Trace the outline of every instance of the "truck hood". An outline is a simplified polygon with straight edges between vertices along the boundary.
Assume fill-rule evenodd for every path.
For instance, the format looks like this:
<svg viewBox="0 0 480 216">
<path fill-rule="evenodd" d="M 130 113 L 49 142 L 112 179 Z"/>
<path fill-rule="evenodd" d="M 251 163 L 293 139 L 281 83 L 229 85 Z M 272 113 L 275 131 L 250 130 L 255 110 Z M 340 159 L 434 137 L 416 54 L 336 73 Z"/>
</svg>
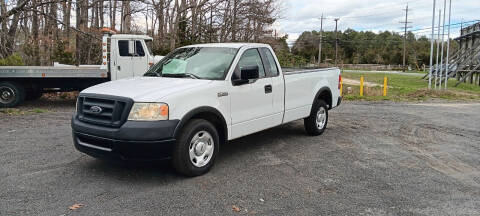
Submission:
<svg viewBox="0 0 480 216">
<path fill-rule="evenodd" d="M 206 85 L 212 82 L 211 80 L 194 79 L 184 78 L 147 77 L 138 77 L 136 78 L 123 79 L 104 83 L 90 87 L 82 91 L 81 93 L 97 94 L 118 96 L 130 98 L 137 102 L 161 102 L 160 99 L 168 95 Z"/>
</svg>

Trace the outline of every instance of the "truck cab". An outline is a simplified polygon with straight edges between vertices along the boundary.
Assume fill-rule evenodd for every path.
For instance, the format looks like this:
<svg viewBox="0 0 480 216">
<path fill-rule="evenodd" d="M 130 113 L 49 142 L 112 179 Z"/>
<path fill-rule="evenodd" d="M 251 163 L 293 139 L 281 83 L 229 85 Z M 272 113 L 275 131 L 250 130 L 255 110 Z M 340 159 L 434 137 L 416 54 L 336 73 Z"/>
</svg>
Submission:
<svg viewBox="0 0 480 216">
<path fill-rule="evenodd" d="M 126 34 L 112 35 L 106 34 L 103 38 L 103 61 L 100 69 L 107 69 L 110 73 L 110 80 L 115 80 L 125 78 L 129 78 L 137 76 L 142 76 L 150 67 L 161 59 L 161 56 L 153 56 L 151 49 L 153 41 L 153 38 L 145 35 L 132 35 Z"/>
</svg>

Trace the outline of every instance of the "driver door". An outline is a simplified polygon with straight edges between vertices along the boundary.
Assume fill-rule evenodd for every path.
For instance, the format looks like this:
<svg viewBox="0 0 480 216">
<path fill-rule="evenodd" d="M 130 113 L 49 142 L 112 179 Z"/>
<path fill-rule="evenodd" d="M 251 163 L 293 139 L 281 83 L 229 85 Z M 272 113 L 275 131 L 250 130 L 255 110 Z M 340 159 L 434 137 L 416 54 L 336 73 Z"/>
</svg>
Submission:
<svg viewBox="0 0 480 216">
<path fill-rule="evenodd" d="M 273 126 L 273 118 L 272 120 L 273 108 L 272 79 L 266 75 L 264 65 L 258 49 L 254 48 L 245 51 L 242 55 L 235 69 L 232 80 L 240 78 L 240 73 L 242 68 L 247 67 L 258 66 L 259 78 L 254 80 L 250 80 L 249 83 L 232 87 L 231 93 L 231 104 L 232 138 L 236 138 L 250 134 Z"/>
<path fill-rule="evenodd" d="M 129 52 L 129 47 L 130 45 L 129 40 L 118 40 L 118 51 L 116 61 L 113 62 L 115 71 L 116 71 L 116 79 L 130 78 L 134 76 L 133 69 L 132 59 L 133 57 Z"/>
</svg>

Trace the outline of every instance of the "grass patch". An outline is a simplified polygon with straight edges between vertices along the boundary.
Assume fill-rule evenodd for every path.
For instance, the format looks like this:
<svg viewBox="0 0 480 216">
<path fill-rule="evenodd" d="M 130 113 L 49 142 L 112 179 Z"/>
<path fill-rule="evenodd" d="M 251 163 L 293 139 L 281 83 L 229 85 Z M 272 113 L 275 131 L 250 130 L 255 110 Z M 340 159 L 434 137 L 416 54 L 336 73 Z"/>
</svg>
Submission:
<svg viewBox="0 0 480 216">
<path fill-rule="evenodd" d="M 428 81 L 421 79 L 421 77 L 398 74 L 368 73 L 360 73 L 342 72 L 342 77 L 350 79 L 359 80 L 361 76 L 364 76 L 365 81 L 382 85 L 384 77 L 385 75 L 388 79 L 388 92 L 386 97 L 382 96 L 383 88 L 379 86 L 373 87 L 364 87 L 364 97 L 359 96 L 359 86 L 343 85 L 343 95 L 346 100 L 363 100 L 376 101 L 383 100 L 406 101 L 419 101 L 436 98 L 451 100 L 480 100 L 480 86 L 464 83 L 462 83 L 455 88 L 456 80 L 451 78 L 448 83 L 448 91 L 442 90 L 436 91 L 427 89 Z"/>
</svg>

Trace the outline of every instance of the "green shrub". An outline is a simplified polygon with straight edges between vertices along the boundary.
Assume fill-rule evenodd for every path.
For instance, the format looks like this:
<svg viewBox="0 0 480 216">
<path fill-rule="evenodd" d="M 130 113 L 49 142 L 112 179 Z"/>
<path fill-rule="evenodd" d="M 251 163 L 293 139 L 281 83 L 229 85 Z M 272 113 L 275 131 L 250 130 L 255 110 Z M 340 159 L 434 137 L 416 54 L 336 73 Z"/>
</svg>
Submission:
<svg viewBox="0 0 480 216">
<path fill-rule="evenodd" d="M 61 64 L 74 65 L 75 63 L 75 59 L 74 54 L 73 52 L 66 49 L 66 43 L 63 41 L 58 41 L 54 50 L 54 51 L 51 56 L 51 60 L 54 62 L 57 62 Z"/>
<path fill-rule="evenodd" d="M 17 53 L 11 55 L 6 58 L 2 59 L 0 59 L 0 66 L 21 66 L 25 65 L 22 57 Z"/>
</svg>

